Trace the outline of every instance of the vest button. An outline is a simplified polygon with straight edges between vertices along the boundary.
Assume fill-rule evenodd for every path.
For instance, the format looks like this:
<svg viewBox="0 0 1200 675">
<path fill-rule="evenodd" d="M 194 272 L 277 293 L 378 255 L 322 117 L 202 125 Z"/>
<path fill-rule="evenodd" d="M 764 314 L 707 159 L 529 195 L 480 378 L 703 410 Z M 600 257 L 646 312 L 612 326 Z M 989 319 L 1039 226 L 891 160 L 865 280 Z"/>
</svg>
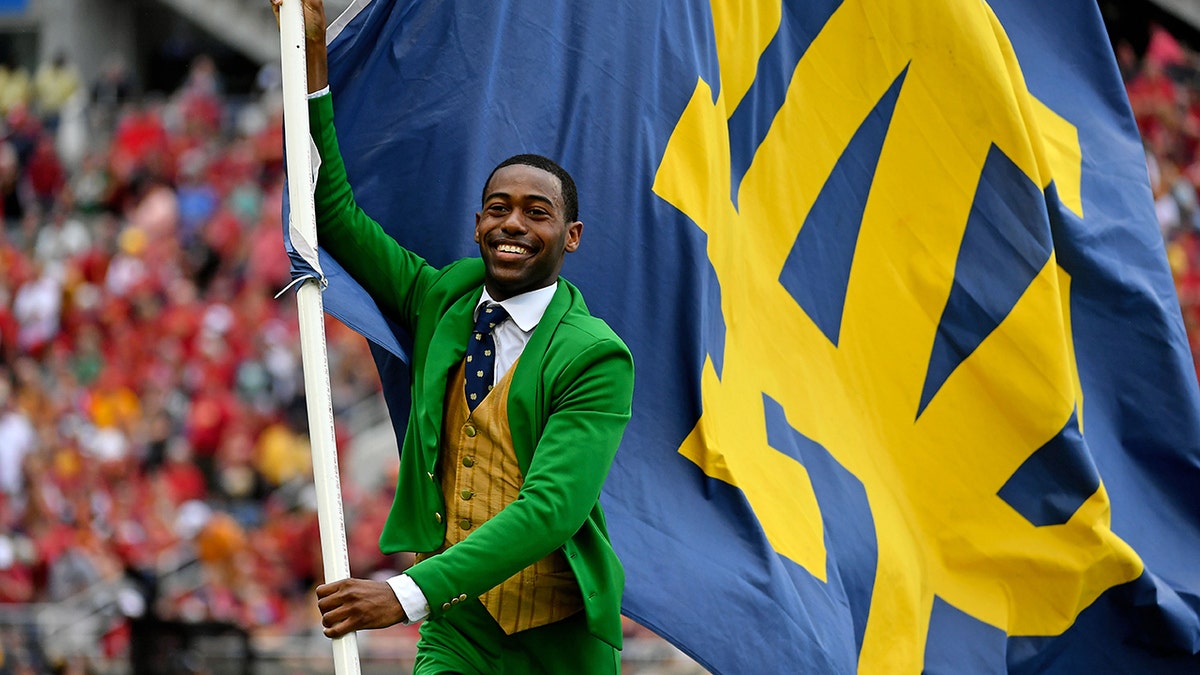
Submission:
<svg viewBox="0 0 1200 675">
<path fill-rule="evenodd" d="M 461 519 L 459 523 L 460 528 L 464 530 L 469 530 L 472 526 L 472 522 L 468 519 Z"/>
<path fill-rule="evenodd" d="M 434 518 L 437 523 L 441 523 L 443 519 L 442 516 L 443 515 L 439 512 L 435 512 L 434 517 Z"/>
<path fill-rule="evenodd" d="M 470 500 L 475 493 L 470 490 L 461 490 L 460 495 L 462 500 Z"/>
<path fill-rule="evenodd" d="M 462 462 L 463 466 L 467 467 L 471 467 L 475 464 L 473 458 L 469 456 L 462 457 Z"/>
<path fill-rule="evenodd" d="M 475 426 L 469 424 L 464 427 L 464 432 L 466 436 L 472 438 L 477 435 L 477 430 Z"/>
</svg>

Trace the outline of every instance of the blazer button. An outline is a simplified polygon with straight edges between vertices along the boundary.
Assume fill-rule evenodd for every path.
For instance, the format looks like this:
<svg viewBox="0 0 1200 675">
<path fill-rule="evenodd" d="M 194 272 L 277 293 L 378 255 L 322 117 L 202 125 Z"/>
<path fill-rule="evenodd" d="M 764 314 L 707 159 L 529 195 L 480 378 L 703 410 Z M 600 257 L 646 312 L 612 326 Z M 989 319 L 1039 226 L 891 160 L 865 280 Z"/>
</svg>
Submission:
<svg viewBox="0 0 1200 675">
<path fill-rule="evenodd" d="M 464 530 L 469 530 L 472 526 L 472 522 L 468 519 L 461 519 L 459 523 L 460 528 Z"/>
<path fill-rule="evenodd" d="M 465 601 L 468 597 L 465 593 L 460 595 L 458 598 L 459 601 Z"/>
<path fill-rule="evenodd" d="M 473 497 L 475 493 L 470 490 L 461 490 L 460 495 L 462 500 L 469 500 Z"/>
<path fill-rule="evenodd" d="M 442 605 L 443 612 L 444 611 L 449 610 L 451 607 L 451 603 L 447 602 Z"/>
<path fill-rule="evenodd" d="M 456 597 L 450 600 L 450 603 L 453 605 L 458 603 L 459 601 L 460 600 Z"/>
<path fill-rule="evenodd" d="M 468 456 L 464 456 L 462 459 L 462 465 L 466 467 L 471 467 L 474 465 L 474 461 L 472 457 Z"/>
<path fill-rule="evenodd" d="M 464 432 L 468 437 L 472 438 L 477 435 L 477 431 L 476 427 L 468 423 L 464 428 Z"/>
<path fill-rule="evenodd" d="M 441 523 L 443 519 L 442 514 L 439 512 L 435 512 L 434 517 L 434 518 L 437 523 Z"/>
</svg>

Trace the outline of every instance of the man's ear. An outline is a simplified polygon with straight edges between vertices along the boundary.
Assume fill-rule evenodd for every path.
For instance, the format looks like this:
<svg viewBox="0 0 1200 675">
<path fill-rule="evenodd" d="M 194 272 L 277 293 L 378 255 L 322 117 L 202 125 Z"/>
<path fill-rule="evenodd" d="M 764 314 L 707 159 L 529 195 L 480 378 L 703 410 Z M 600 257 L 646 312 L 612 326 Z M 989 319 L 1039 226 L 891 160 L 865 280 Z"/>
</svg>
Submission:
<svg viewBox="0 0 1200 675">
<path fill-rule="evenodd" d="M 564 250 L 567 252 L 573 252 L 577 250 L 579 246 L 584 223 L 580 221 L 576 221 L 567 225 L 567 235 Z"/>
<path fill-rule="evenodd" d="M 473 237 L 475 244 L 480 242 L 479 228 L 479 224 L 481 220 L 482 213 L 478 211 L 475 215 L 475 225 Z"/>
</svg>

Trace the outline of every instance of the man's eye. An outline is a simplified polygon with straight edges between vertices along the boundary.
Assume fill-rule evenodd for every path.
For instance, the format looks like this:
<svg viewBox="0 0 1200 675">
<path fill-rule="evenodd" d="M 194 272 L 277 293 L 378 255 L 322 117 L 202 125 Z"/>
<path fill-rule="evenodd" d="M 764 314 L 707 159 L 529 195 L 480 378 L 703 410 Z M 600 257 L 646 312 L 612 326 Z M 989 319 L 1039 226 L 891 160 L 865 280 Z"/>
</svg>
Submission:
<svg viewBox="0 0 1200 675">
<path fill-rule="evenodd" d="M 491 213 L 503 213 L 508 210 L 502 205 L 495 204 L 488 207 L 488 211 Z"/>
</svg>

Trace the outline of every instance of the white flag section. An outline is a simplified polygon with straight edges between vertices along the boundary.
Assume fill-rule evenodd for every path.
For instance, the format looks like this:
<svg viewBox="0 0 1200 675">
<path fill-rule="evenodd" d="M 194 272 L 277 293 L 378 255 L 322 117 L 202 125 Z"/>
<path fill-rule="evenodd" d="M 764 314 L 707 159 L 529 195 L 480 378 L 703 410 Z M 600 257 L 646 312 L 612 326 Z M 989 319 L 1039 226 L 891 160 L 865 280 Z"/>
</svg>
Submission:
<svg viewBox="0 0 1200 675">
<path fill-rule="evenodd" d="M 320 264 L 315 228 L 301 227 L 302 219 L 291 218 L 289 222 L 289 231 L 290 241 L 295 251 L 316 274 L 323 286 L 326 282 L 325 276 Z M 346 24 L 371 2 L 371 0 L 354 0 L 327 28 L 327 41 L 332 41 L 339 34 Z M 319 171 L 321 160 L 314 144 L 309 136 L 306 125 L 304 136 L 309 139 L 308 162 L 311 172 L 308 183 L 310 200 L 315 190 L 315 184 Z M 301 41 L 299 65 L 303 69 L 304 62 L 303 55 L 304 47 Z M 306 274 L 290 283 L 288 288 L 310 277 Z M 308 88 L 301 84 L 300 89 L 306 93 Z M 306 70 L 300 71 L 306 81 Z M 307 108 L 303 113 L 307 120 Z M 282 54 L 288 51 L 284 47 Z M 289 174 L 289 184 L 292 182 Z"/>
<path fill-rule="evenodd" d="M 339 478 L 321 294 L 322 284 L 320 278 L 310 277 L 301 284 L 297 296 L 302 358 L 325 582 L 349 578 L 349 564 Z M 307 78 L 303 18 L 301 0 L 283 0 L 280 16 L 284 119 L 292 243 L 298 247 L 301 241 L 311 247 L 311 255 L 305 256 L 320 274 L 316 259 L 317 242 L 313 191 L 314 175 L 307 105 Z M 356 634 L 352 633 L 332 641 L 335 675 L 357 675 L 360 671 Z"/>
<path fill-rule="evenodd" d="M 326 283 L 324 273 L 321 268 L 318 254 L 315 227 L 307 228 L 302 226 L 303 218 L 293 217 L 289 219 L 289 234 L 292 245 L 296 253 L 301 256 L 316 274 L 316 278 L 321 282 L 322 286 Z M 320 157 L 311 138 L 306 134 L 309 141 L 308 155 L 310 170 L 310 175 L 307 181 L 310 207 L 312 203 L 312 197 L 315 193 L 315 185 L 321 163 Z M 314 277 L 308 273 L 289 283 L 288 288 L 297 283 Z M 307 109 L 304 116 L 307 120 Z"/>
<path fill-rule="evenodd" d="M 340 33 L 344 27 L 372 2 L 372 0 L 354 0 L 334 20 L 330 22 L 327 28 L 327 43 L 333 41 Z"/>
</svg>

